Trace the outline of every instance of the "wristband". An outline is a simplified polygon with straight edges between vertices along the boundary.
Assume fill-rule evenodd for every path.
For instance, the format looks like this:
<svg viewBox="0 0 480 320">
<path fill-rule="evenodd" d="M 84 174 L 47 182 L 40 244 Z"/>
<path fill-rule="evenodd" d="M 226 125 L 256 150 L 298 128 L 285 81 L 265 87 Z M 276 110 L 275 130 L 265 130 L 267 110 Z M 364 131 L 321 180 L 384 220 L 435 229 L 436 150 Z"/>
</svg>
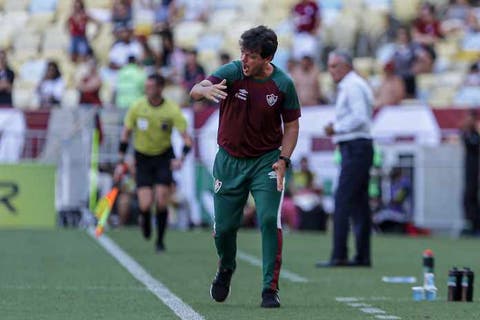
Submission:
<svg viewBox="0 0 480 320">
<path fill-rule="evenodd" d="M 191 150 L 191 146 L 185 145 L 184 144 L 182 151 L 183 156 L 185 157 Z"/>
<path fill-rule="evenodd" d="M 125 142 L 121 141 L 119 145 L 119 152 L 125 154 L 127 152 L 128 146 L 128 142 Z"/>
<path fill-rule="evenodd" d="M 290 167 L 291 163 L 291 162 L 290 158 L 289 158 L 285 156 L 280 155 L 279 158 L 279 160 L 283 160 L 285 163 L 285 167 L 288 168 Z"/>
<path fill-rule="evenodd" d="M 120 161 L 118 165 L 121 166 L 122 171 L 122 175 L 127 173 L 129 171 L 129 167 L 127 163 L 123 161 Z"/>
</svg>

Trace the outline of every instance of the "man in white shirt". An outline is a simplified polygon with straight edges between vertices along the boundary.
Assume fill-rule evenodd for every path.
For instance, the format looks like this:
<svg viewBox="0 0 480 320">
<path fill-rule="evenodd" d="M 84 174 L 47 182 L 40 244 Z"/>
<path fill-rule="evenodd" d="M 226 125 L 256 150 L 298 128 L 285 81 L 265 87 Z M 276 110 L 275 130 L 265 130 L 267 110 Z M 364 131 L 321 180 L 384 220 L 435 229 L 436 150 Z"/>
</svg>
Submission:
<svg viewBox="0 0 480 320">
<path fill-rule="evenodd" d="M 143 57 L 143 48 L 139 42 L 133 38 L 133 31 L 130 26 L 126 25 L 121 25 L 116 27 L 116 32 L 118 36 L 118 40 L 112 47 L 109 53 L 109 67 L 114 70 L 118 70 L 119 69 L 128 63 L 128 58 L 131 56 L 135 57 L 136 60 L 140 62 Z"/>
<path fill-rule="evenodd" d="M 369 203 L 368 187 L 370 176 L 370 169 L 373 159 L 373 149 L 370 131 L 374 98 L 373 93 L 366 81 L 353 70 L 352 57 L 346 52 L 338 50 L 331 53 L 328 60 L 328 69 L 334 81 L 338 86 L 338 93 L 335 106 L 336 116 L 335 121 L 325 127 L 325 131 L 328 136 L 332 136 L 333 142 L 338 145 L 341 155 L 341 169 L 335 197 L 334 227 L 333 236 L 333 248 L 330 260 L 316 263 L 316 267 L 358 266 L 371 267 L 370 245 L 371 227 L 371 214 Z M 356 254 L 352 260 L 348 259 L 347 243 L 350 217 L 353 221 L 353 227 L 356 243 Z"/>
</svg>

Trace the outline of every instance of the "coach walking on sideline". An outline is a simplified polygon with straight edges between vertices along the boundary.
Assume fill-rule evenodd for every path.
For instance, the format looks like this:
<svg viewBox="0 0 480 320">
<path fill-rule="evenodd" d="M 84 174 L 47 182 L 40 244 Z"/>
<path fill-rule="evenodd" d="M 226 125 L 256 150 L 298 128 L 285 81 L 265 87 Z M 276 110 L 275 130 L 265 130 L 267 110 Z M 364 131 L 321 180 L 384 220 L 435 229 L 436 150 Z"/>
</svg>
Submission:
<svg viewBox="0 0 480 320">
<path fill-rule="evenodd" d="M 357 266 L 371 267 L 370 243 L 371 229 L 371 214 L 369 204 L 368 187 L 370 175 L 370 169 L 373 159 L 373 150 L 370 129 L 372 114 L 372 108 L 374 100 L 372 91 L 365 80 L 353 70 L 352 59 L 348 53 L 338 50 L 330 54 L 328 60 L 328 69 L 334 81 L 338 86 L 338 93 L 335 108 L 336 117 L 334 122 L 325 127 L 326 134 L 333 137 L 334 143 L 338 144 L 341 155 L 341 168 L 338 185 L 335 196 L 334 228 L 333 233 L 333 248 L 330 260 L 316 263 L 316 267 Z M 350 217 L 353 221 L 353 227 L 356 243 L 356 254 L 353 260 L 348 260 L 347 242 Z"/>
<path fill-rule="evenodd" d="M 213 171 L 215 180 L 214 193 L 215 222 L 214 229 L 215 243 L 220 260 L 217 273 L 210 290 L 212 298 L 218 302 L 224 302 L 230 291 L 230 281 L 236 266 L 236 235 L 241 223 L 244 207 L 250 191 L 255 202 L 262 235 L 263 275 L 262 307 L 269 308 L 281 307 L 278 295 L 278 281 L 281 263 L 282 241 L 280 210 L 283 193 L 285 172 L 290 163 L 290 157 L 296 145 L 299 127 L 300 107 L 293 81 L 279 68 L 271 63 L 278 45 L 276 33 L 263 25 L 244 31 L 240 38 L 241 59 L 223 65 L 210 76 L 193 87 L 190 94 L 196 100 L 205 98 L 220 103 L 220 115 L 217 141 L 220 147 L 216 155 Z"/>
</svg>

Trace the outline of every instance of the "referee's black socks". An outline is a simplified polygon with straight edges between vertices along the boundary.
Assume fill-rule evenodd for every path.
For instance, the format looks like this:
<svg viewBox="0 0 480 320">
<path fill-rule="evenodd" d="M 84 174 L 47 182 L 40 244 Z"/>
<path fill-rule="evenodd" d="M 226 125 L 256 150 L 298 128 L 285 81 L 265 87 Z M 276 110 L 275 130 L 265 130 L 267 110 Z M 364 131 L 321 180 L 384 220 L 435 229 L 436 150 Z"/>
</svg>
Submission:
<svg viewBox="0 0 480 320">
<path fill-rule="evenodd" d="M 164 251 L 165 249 L 164 242 L 164 238 L 165 230 L 167 226 L 168 214 L 168 209 L 166 208 L 161 209 L 157 208 L 157 217 L 156 221 L 157 225 L 157 237 L 158 235 L 156 246 L 157 244 L 157 251 Z"/>
<path fill-rule="evenodd" d="M 140 220 L 140 224 L 142 231 L 143 235 L 145 238 L 146 239 L 150 239 L 151 233 L 151 214 L 150 210 L 140 210 L 141 215 Z"/>
</svg>

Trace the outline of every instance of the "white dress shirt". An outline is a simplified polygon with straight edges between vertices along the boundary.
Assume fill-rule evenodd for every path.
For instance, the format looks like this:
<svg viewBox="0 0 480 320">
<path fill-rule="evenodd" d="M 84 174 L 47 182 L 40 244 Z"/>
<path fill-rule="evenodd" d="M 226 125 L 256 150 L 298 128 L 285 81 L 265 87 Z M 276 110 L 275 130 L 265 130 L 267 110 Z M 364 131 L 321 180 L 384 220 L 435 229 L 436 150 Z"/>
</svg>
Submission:
<svg viewBox="0 0 480 320">
<path fill-rule="evenodd" d="M 335 106 L 336 117 L 334 123 L 335 134 L 332 141 L 335 143 L 352 140 L 360 138 L 365 138 L 370 139 L 371 135 L 370 131 L 374 98 L 373 92 L 365 80 L 354 71 L 350 71 L 338 84 L 338 93 Z"/>
</svg>

